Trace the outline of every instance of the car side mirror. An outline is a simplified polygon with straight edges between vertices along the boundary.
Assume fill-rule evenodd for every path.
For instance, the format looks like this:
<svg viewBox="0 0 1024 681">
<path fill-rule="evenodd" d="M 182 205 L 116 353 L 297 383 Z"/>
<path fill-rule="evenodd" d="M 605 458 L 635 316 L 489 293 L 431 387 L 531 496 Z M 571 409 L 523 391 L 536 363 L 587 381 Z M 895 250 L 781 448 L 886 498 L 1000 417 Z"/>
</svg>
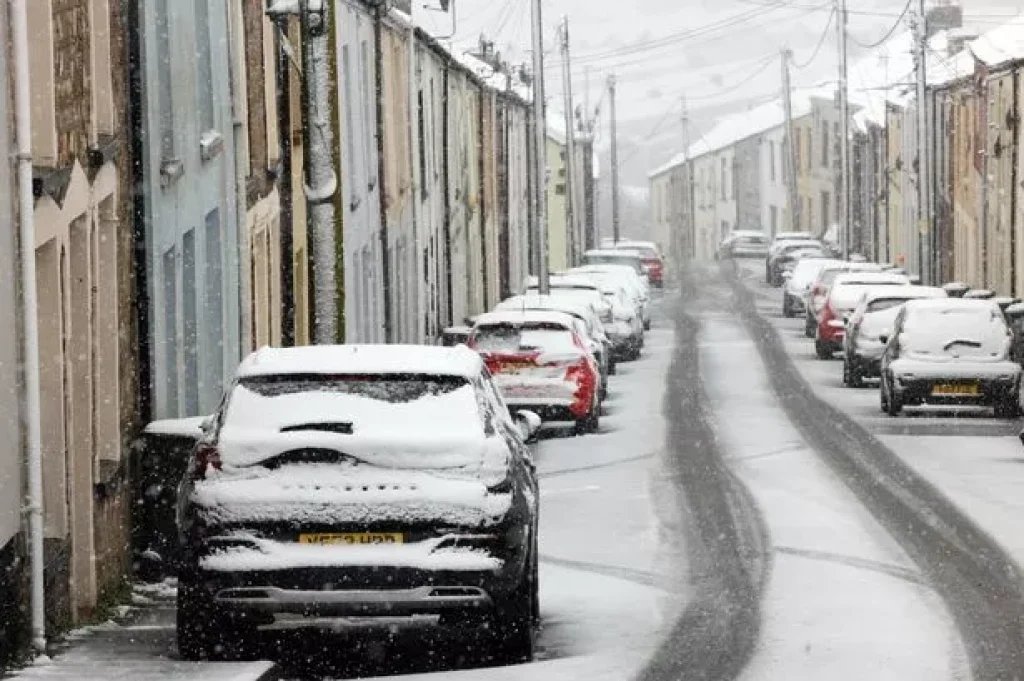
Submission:
<svg viewBox="0 0 1024 681">
<path fill-rule="evenodd" d="M 515 415 L 515 422 L 524 441 L 528 443 L 535 441 L 541 428 L 542 422 L 541 418 L 534 412 L 527 410 L 518 410 Z"/>
</svg>

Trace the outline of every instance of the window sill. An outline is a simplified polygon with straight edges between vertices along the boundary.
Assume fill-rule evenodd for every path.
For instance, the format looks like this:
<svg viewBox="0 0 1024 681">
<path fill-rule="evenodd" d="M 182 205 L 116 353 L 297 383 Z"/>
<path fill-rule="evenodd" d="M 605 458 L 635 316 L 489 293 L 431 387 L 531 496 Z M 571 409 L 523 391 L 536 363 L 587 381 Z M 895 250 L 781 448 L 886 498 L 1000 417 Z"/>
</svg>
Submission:
<svg viewBox="0 0 1024 681">
<path fill-rule="evenodd" d="M 211 130 L 201 133 L 199 143 L 201 161 L 206 162 L 211 161 L 218 157 L 224 150 L 224 139 L 222 134 L 215 130 Z"/>
</svg>

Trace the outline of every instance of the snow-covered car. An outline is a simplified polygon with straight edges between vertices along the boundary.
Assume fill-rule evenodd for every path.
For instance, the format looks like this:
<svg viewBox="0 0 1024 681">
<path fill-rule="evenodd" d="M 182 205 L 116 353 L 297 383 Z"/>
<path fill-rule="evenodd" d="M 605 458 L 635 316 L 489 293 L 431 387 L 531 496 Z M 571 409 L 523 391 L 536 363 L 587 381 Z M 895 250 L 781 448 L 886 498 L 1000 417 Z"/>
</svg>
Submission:
<svg viewBox="0 0 1024 681">
<path fill-rule="evenodd" d="M 641 256 L 634 250 L 604 249 L 593 249 L 585 252 L 583 256 L 583 264 L 588 265 L 596 265 L 605 264 L 622 265 L 630 267 L 640 276 L 647 279 L 647 273 L 644 267 Z"/>
<path fill-rule="evenodd" d="M 616 359 L 626 361 L 639 359 L 644 343 L 644 323 L 640 312 L 631 300 L 627 291 L 620 283 L 606 280 L 600 283 L 602 295 L 612 308 L 614 322 L 611 338 L 613 345 L 616 349 Z"/>
<path fill-rule="evenodd" d="M 863 294 L 860 301 L 847 322 L 843 350 L 844 360 L 843 379 L 845 385 L 856 388 L 863 387 L 864 379 L 878 377 L 881 357 L 884 347 L 879 338 L 889 335 L 901 306 L 909 300 L 928 298 L 947 298 L 946 292 L 942 288 L 917 286 L 902 287 L 885 286 L 869 289 Z"/>
<path fill-rule="evenodd" d="M 646 279 L 637 275 L 633 269 L 627 266 L 608 264 L 602 265 L 586 265 L 570 269 L 568 274 L 577 274 L 589 277 L 599 282 L 609 280 L 615 281 L 626 287 L 630 297 L 638 311 L 643 322 L 645 331 L 650 329 L 651 323 L 650 296 L 649 286 Z"/>
<path fill-rule="evenodd" d="M 911 283 L 906 275 L 883 272 L 855 272 L 840 274 L 835 278 L 819 316 L 815 340 L 815 352 L 819 359 L 831 359 L 836 351 L 842 350 L 845 333 L 846 321 L 853 312 L 862 296 L 868 289 L 889 286 L 907 286 Z"/>
<path fill-rule="evenodd" d="M 781 286 L 784 280 L 782 275 L 785 270 L 785 264 L 791 262 L 790 255 L 799 251 L 817 250 L 820 257 L 824 257 L 825 253 L 820 242 L 812 239 L 794 240 L 783 241 L 770 252 L 766 260 L 766 282 L 773 286 Z"/>
<path fill-rule="evenodd" d="M 1011 333 L 998 306 L 986 300 L 940 299 L 910 301 L 904 304 L 896 318 L 890 336 L 883 336 L 886 347 L 881 360 L 880 400 L 883 411 L 892 416 L 898 415 L 904 407 L 924 404 L 959 404 L 993 406 L 997 418 L 1015 418 L 1019 416 L 1021 366 L 1010 359 Z"/>
<path fill-rule="evenodd" d="M 600 368 L 602 381 L 602 400 L 607 390 L 609 376 L 615 373 L 614 345 L 605 332 L 603 324 L 591 305 L 571 301 L 559 296 L 528 294 L 510 297 L 495 306 L 495 311 L 510 310 L 546 310 L 560 312 L 573 316 L 582 326 L 582 332 L 588 340 L 590 348 Z"/>
<path fill-rule="evenodd" d="M 764 255 L 766 276 L 765 277 L 765 283 L 771 283 L 770 269 L 769 264 L 770 259 L 786 244 L 797 241 L 814 241 L 813 235 L 806 232 L 778 232 L 771 240 Z"/>
<path fill-rule="evenodd" d="M 794 317 L 805 311 L 805 301 L 812 285 L 819 272 L 826 267 L 842 265 L 842 261 L 823 258 L 806 258 L 798 261 L 788 276 L 784 275 L 782 311 L 784 317 Z"/>
<path fill-rule="evenodd" d="M 595 432 L 599 425 L 601 403 L 599 391 L 599 370 L 583 339 L 576 331 L 571 317 L 558 311 L 497 311 L 484 314 L 477 319 L 468 345 L 482 356 L 506 402 L 512 410 L 527 409 L 548 421 L 573 421 L 578 434 Z"/>
<path fill-rule="evenodd" d="M 351 345 L 258 350 L 241 364 L 216 413 L 208 419 L 179 489 L 178 521 L 183 559 L 178 579 L 177 622 L 178 648 L 183 659 L 227 657 L 266 630 L 329 627 L 332 621 L 443 626 L 465 621 L 494 635 L 487 640 L 501 658 L 520 661 L 532 656 L 533 624 L 537 615 L 537 539 L 538 483 L 527 442 L 541 426 L 537 415 L 511 415 L 478 354 L 466 348 Z"/>
<path fill-rule="evenodd" d="M 742 258 L 762 258 L 767 257 L 769 245 L 769 239 L 763 232 L 754 230 L 734 230 L 719 244 L 718 255 L 719 259 Z"/>
<path fill-rule="evenodd" d="M 648 279 L 651 285 L 660 288 L 664 287 L 664 259 L 658 246 L 653 242 L 645 241 L 623 240 L 614 245 L 614 250 L 624 250 L 637 252 L 640 257 Z"/>
<path fill-rule="evenodd" d="M 591 305 L 598 313 L 605 330 L 613 345 L 613 354 L 619 358 L 629 354 L 629 338 L 624 332 L 625 326 L 621 320 L 617 320 L 611 304 L 606 300 L 602 292 L 600 283 L 590 276 L 573 274 L 561 274 L 549 276 L 549 295 L 574 302 Z M 536 277 L 529 277 L 527 283 L 525 294 L 539 294 L 539 284 Z"/>
<path fill-rule="evenodd" d="M 880 272 L 884 270 L 883 266 L 873 263 L 840 262 L 839 264 L 826 266 L 819 271 L 810 288 L 805 299 L 805 337 L 814 338 L 821 313 L 835 278 L 841 274 L 855 272 Z"/>
</svg>

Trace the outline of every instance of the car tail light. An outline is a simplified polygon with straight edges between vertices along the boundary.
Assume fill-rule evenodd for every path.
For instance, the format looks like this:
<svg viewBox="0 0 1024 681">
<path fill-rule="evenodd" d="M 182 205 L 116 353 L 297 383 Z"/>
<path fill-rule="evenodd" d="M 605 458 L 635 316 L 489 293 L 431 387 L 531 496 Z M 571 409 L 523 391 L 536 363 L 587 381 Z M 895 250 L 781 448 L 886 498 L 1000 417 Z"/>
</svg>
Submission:
<svg viewBox="0 0 1024 681">
<path fill-rule="evenodd" d="M 578 361 L 568 366 L 565 375 L 565 380 L 571 382 L 576 383 L 579 387 L 577 391 L 577 396 L 583 391 L 589 390 L 595 383 L 595 378 L 591 366 L 586 357 L 581 357 Z"/>
<path fill-rule="evenodd" d="M 222 462 L 219 450 L 216 446 L 206 443 L 198 444 L 195 455 L 195 466 L 193 470 L 193 477 L 198 480 L 205 479 L 210 469 L 222 470 Z"/>
</svg>

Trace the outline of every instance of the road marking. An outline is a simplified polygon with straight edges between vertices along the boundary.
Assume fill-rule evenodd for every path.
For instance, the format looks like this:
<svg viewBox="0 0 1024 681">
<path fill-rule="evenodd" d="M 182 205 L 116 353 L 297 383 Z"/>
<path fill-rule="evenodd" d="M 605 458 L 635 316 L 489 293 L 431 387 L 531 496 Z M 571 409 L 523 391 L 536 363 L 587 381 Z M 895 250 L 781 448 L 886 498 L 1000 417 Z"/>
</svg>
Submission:
<svg viewBox="0 0 1024 681">
<path fill-rule="evenodd" d="M 807 549 L 777 546 L 774 551 L 781 554 L 794 556 L 813 560 L 836 563 L 852 567 L 876 572 L 916 584 L 931 588 L 931 586 L 920 573 L 912 569 L 896 565 L 845 555 Z"/>
</svg>

